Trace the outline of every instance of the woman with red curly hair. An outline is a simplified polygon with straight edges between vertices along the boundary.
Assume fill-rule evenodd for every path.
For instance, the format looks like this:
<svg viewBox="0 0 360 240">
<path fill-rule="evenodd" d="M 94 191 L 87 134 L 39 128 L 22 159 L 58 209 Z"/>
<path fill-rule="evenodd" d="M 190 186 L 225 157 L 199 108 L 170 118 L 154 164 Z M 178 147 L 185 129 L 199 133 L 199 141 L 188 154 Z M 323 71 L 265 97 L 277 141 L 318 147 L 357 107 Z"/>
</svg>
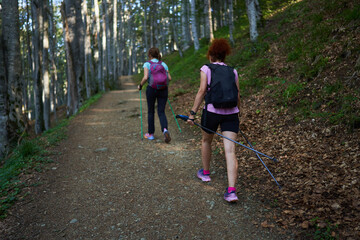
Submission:
<svg viewBox="0 0 360 240">
<path fill-rule="evenodd" d="M 236 70 L 231 68 L 229 71 L 231 76 L 233 71 L 233 80 L 236 83 L 230 82 L 235 90 L 235 104 L 231 106 L 221 107 L 216 106 L 208 101 L 205 101 L 204 109 L 202 110 L 201 125 L 206 128 L 216 132 L 219 124 L 223 135 L 231 139 L 235 140 L 239 129 L 239 117 L 238 117 L 240 102 L 238 75 Z M 194 125 L 194 118 L 199 108 L 205 97 L 210 91 L 211 77 L 216 75 L 211 73 L 217 69 L 215 68 L 225 68 L 221 66 L 227 66 L 224 62 L 227 55 L 231 54 L 231 47 L 226 39 L 214 39 L 208 50 L 207 56 L 210 62 L 210 64 L 203 65 L 200 70 L 200 86 L 195 98 L 193 106 L 191 109 L 189 117 L 188 124 Z M 223 142 L 224 144 L 228 181 L 228 186 L 225 191 L 224 198 L 227 202 L 236 202 L 238 199 L 235 186 L 237 178 L 238 166 L 238 162 L 235 153 L 235 143 L 232 142 L 224 138 Z M 204 167 L 197 172 L 197 177 L 204 182 L 211 182 L 210 173 L 211 145 L 214 135 L 212 132 L 208 131 L 203 128 L 202 135 L 202 145 L 201 149 L 202 157 L 202 166 Z M 220 77 L 220 81 L 227 81 Z"/>
</svg>

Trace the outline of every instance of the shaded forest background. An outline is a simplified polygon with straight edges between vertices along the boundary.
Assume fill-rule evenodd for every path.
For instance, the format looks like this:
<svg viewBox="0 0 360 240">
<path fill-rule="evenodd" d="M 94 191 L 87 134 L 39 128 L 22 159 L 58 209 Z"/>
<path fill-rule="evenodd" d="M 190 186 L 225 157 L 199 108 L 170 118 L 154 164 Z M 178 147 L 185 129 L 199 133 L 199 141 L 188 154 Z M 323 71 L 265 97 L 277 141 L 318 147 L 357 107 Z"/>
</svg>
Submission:
<svg viewBox="0 0 360 240">
<path fill-rule="evenodd" d="M 62 111 L 70 119 L 89 104 L 99 98 L 103 92 L 121 87 L 116 80 L 123 75 L 134 75 L 137 81 L 142 77 L 142 63 L 147 60 L 146 51 L 152 46 L 159 47 L 174 79 L 170 86 L 171 99 L 177 113 L 187 113 L 190 108 L 199 83 L 199 68 L 207 62 L 206 51 L 211 39 L 222 37 L 229 39 L 233 47 L 232 53 L 227 59 L 227 63 L 237 69 L 243 102 L 241 129 L 248 134 L 253 144 L 260 150 L 279 157 L 279 163 L 267 163 L 284 189 L 276 192 L 276 186 L 255 157 L 248 153 L 239 152 L 241 181 L 246 183 L 243 189 L 259 197 L 269 209 L 267 217 L 274 218 L 281 227 L 298 229 L 304 237 L 318 239 L 358 239 L 359 235 L 359 173 L 360 81 L 360 4 L 354 0 L 281 1 L 275 0 L 181 1 L 177 0 L 91 1 L 51 1 L 43 0 L 23 1 L 1 0 L 0 101 L 1 150 L 3 157 L 1 179 L 1 209 L 3 216 L 21 191 L 21 183 L 17 183 L 17 175 L 34 168 L 40 170 L 42 165 L 48 161 L 44 149 L 66 137 L 63 128 L 68 123 L 59 116 Z M 214 156 L 221 157 L 224 152 L 218 140 L 214 149 Z M 39 136 L 42 143 L 29 141 L 35 136 L 31 132 Z M 264 222 L 261 227 L 273 227 Z"/>
</svg>

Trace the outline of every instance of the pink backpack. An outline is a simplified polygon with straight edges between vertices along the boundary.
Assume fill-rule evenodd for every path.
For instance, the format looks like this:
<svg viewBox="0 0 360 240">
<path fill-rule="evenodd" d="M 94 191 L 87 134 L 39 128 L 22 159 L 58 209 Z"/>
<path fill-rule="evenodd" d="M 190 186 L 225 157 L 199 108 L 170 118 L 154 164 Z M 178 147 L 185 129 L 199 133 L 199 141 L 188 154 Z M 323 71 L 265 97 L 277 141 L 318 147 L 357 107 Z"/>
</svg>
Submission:
<svg viewBox="0 0 360 240">
<path fill-rule="evenodd" d="M 152 88 L 157 89 L 159 90 L 164 89 L 168 86 L 168 76 L 167 72 L 164 67 L 161 63 L 163 63 L 160 61 L 156 62 L 148 61 L 150 64 L 150 71 L 149 84 Z"/>
</svg>

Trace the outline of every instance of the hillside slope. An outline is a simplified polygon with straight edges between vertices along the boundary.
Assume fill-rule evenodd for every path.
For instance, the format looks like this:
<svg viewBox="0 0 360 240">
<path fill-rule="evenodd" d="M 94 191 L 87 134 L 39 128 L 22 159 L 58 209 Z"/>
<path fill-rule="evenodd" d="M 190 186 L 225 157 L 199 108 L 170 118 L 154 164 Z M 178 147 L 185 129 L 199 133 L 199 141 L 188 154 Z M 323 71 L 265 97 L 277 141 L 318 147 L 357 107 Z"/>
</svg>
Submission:
<svg viewBox="0 0 360 240">
<path fill-rule="evenodd" d="M 249 43 L 247 29 L 239 21 L 236 46 L 227 62 L 238 70 L 243 99 L 241 113 L 241 129 L 258 150 L 279 157 L 279 163 L 265 162 L 283 188 L 279 191 L 275 183 L 255 155 L 242 148 L 238 148 L 239 168 L 239 187 L 244 191 L 260 196 L 269 210 L 267 217 L 275 219 L 277 223 L 285 228 L 294 228 L 299 230 L 299 238 L 329 239 L 338 237 L 342 239 L 356 239 L 360 237 L 358 223 L 360 219 L 359 183 L 360 157 L 359 141 L 360 137 L 360 53 L 360 5 L 356 0 L 306 1 L 290 1 L 290 4 L 266 16 L 257 44 Z M 197 54 L 187 51 L 181 60 L 176 53 L 165 58 L 175 81 L 171 86 L 171 90 L 176 112 L 186 114 L 190 108 L 199 82 L 199 69 L 205 62 L 206 45 Z M 214 151 L 214 159 L 223 160 L 223 150 L 218 138 Z M 245 139 L 239 134 L 239 140 L 246 143 Z M 196 128 L 194 133 L 200 137 L 200 132 Z M 218 33 L 217 37 L 227 37 Z"/>
</svg>

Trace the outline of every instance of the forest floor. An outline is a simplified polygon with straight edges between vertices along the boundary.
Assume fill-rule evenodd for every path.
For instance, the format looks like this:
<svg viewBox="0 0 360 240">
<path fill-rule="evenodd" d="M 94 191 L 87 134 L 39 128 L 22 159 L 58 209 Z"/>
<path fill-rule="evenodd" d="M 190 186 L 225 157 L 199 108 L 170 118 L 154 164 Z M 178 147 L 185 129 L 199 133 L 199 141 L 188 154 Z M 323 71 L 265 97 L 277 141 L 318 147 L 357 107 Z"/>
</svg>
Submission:
<svg viewBox="0 0 360 240">
<path fill-rule="evenodd" d="M 28 193 L 10 209 L 8 217 L 0 223 L 0 239 L 255 239 L 294 239 L 296 236 L 291 228 L 285 228 L 276 223 L 276 218 L 269 218 L 269 214 L 275 215 L 276 208 L 270 208 L 263 198 L 244 188 L 245 183 L 240 181 L 237 192 L 240 200 L 235 204 L 229 204 L 222 199 L 226 186 L 226 170 L 223 155 L 219 152 L 213 156 L 212 182 L 206 184 L 197 179 L 196 172 L 201 166 L 199 142 L 200 138 L 199 131 L 181 122 L 181 134 L 169 109 L 167 114 L 172 141 L 168 144 L 164 143 L 157 118 L 156 125 L 155 141 L 141 140 L 140 121 L 140 104 L 139 93 L 131 78 L 124 78 L 122 90 L 108 92 L 96 103 L 73 119 L 67 128 L 68 137 L 52 150 L 53 163 L 47 164 L 46 171 L 26 176 L 29 188 L 24 191 Z M 144 130 L 147 129 L 146 101 L 143 95 L 142 99 Z M 272 189 L 277 192 L 275 184 Z M 240 173 L 243 168 L 240 164 Z"/>
</svg>

